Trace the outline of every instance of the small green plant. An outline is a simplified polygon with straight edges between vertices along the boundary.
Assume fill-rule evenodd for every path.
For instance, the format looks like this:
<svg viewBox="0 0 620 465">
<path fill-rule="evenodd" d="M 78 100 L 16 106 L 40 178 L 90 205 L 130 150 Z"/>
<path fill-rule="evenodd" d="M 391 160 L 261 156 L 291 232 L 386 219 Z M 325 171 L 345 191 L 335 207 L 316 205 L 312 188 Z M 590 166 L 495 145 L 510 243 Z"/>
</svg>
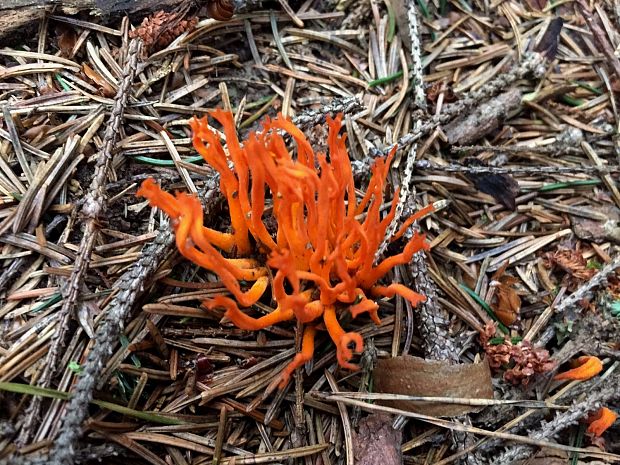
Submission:
<svg viewBox="0 0 620 465">
<path fill-rule="evenodd" d="M 616 300 L 610 303 L 610 313 L 615 317 L 620 319 L 620 300 Z"/>
<path fill-rule="evenodd" d="M 565 340 L 569 338 L 571 333 L 572 333 L 574 321 L 568 321 L 563 323 L 555 323 L 556 331 L 556 337 L 559 345 L 561 345 Z"/>
<path fill-rule="evenodd" d="M 76 374 L 81 374 L 83 370 L 82 366 L 77 362 L 75 361 L 70 361 L 68 365 L 69 370 Z"/>
</svg>

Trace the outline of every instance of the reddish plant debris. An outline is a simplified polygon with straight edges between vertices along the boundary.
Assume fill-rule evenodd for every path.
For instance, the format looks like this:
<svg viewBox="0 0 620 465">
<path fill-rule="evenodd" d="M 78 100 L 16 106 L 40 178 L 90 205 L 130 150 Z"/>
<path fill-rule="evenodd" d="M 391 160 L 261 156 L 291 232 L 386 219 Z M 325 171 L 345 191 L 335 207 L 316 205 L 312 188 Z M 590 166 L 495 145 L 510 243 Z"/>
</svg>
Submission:
<svg viewBox="0 0 620 465">
<path fill-rule="evenodd" d="M 458 100 L 458 98 L 455 93 L 451 85 L 442 80 L 443 81 L 437 81 L 432 84 L 430 84 L 427 90 L 427 99 L 429 103 L 436 104 L 438 99 L 440 95 L 443 95 L 443 103 L 452 103 Z"/>
<path fill-rule="evenodd" d="M 303 365 L 313 357 L 316 330 L 326 329 L 335 345 L 338 364 L 353 371 L 359 368 L 350 362 L 354 350 L 359 353 L 363 347 L 362 336 L 356 332 L 345 332 L 339 321 L 347 312 L 354 318 L 366 312 L 376 324 L 380 324 L 376 299 L 400 295 L 415 306 L 426 298 L 401 284 L 380 282 L 394 267 L 409 262 L 416 252 L 429 248 L 424 236 L 416 233 L 405 245 L 402 252 L 375 263 L 375 255 L 396 212 L 398 191 L 394 197 L 390 211 L 382 218 L 381 211 L 388 172 L 395 150 L 388 157 L 376 159 L 365 196 L 360 201 L 356 198 L 354 180 L 344 135 L 340 135 L 342 116 L 327 119 L 329 159 L 322 153 L 316 154 L 301 131 L 281 116 L 273 120 L 265 119 L 262 133 L 251 133 L 243 144 L 238 140 L 232 113 L 216 109 L 210 115 L 222 125 L 226 137 L 228 153 L 224 150 L 219 137 L 208 125 L 207 118 L 191 120 L 194 147 L 220 175 L 220 189 L 227 200 L 232 232 L 222 232 L 204 226 L 202 207 L 197 197 L 182 193 L 174 196 L 162 190 L 153 179 L 146 179 L 137 193 L 165 212 L 172 220 L 179 252 L 192 262 L 217 274 L 234 299 L 220 295 L 204 302 L 207 309 L 224 308 L 226 317 L 243 330 L 257 330 L 295 319 L 305 324 L 301 351 L 284 370 L 280 379 L 280 387 L 284 387 L 295 369 Z M 277 305 L 275 311 L 254 319 L 239 307 L 251 308 L 269 288 Z M 393 237 L 393 241 L 401 238 L 413 221 L 433 211 L 432 204 L 410 217 Z M 292 157 L 279 130 L 287 132 L 297 144 L 297 158 Z M 269 216 L 277 221 L 275 238 L 267 228 Z M 268 199 L 273 205 L 270 215 L 265 211 Z M 246 291 L 241 288 L 241 281 L 252 283 Z M 269 257 L 265 259 L 246 258 L 251 255 Z"/>
<path fill-rule="evenodd" d="M 214 367 L 213 365 L 207 356 L 201 354 L 196 358 L 195 362 L 196 380 L 200 382 L 204 382 L 212 377 L 214 372 Z"/>
<path fill-rule="evenodd" d="M 571 290 L 577 287 L 582 283 L 590 279 L 596 274 L 597 270 L 593 269 L 587 267 L 587 262 L 578 248 L 577 250 L 563 248 L 545 254 L 546 263 L 549 268 L 558 268 L 568 273 L 564 279 L 567 286 Z"/>
<path fill-rule="evenodd" d="M 227 21 L 231 19 L 234 14 L 234 6 L 232 0 L 209 0 L 207 4 L 207 12 L 211 18 L 221 21 Z"/>
<path fill-rule="evenodd" d="M 607 279 L 607 285 L 606 290 L 612 299 L 613 300 L 620 300 L 620 273 L 616 272 L 615 274 L 611 274 Z"/>
<path fill-rule="evenodd" d="M 603 368 L 602 362 L 598 357 L 592 356 L 582 356 L 577 358 L 573 365 L 577 365 L 573 369 L 557 374 L 554 378 L 554 380 L 587 380 L 595 376 L 601 372 Z"/>
<path fill-rule="evenodd" d="M 493 344 L 490 342 L 496 331 L 494 323 L 489 323 L 485 328 L 485 332 L 480 335 L 480 338 L 489 361 L 489 365 L 496 370 L 503 368 L 505 369 L 503 376 L 505 381 L 517 385 L 527 386 L 536 374 L 546 373 L 555 368 L 556 363 L 549 359 L 549 352 L 545 349 L 533 347 L 529 341 L 522 341 L 514 345 L 510 338 L 506 336 L 503 342 L 499 344 Z"/>
<path fill-rule="evenodd" d="M 141 38 L 146 49 L 152 51 L 165 48 L 171 43 L 180 35 L 185 32 L 193 29 L 198 22 L 198 17 L 193 17 L 186 19 L 181 19 L 179 13 L 171 12 L 169 13 L 161 10 L 143 19 L 142 24 L 137 28 L 129 33 L 129 38 Z"/>
</svg>

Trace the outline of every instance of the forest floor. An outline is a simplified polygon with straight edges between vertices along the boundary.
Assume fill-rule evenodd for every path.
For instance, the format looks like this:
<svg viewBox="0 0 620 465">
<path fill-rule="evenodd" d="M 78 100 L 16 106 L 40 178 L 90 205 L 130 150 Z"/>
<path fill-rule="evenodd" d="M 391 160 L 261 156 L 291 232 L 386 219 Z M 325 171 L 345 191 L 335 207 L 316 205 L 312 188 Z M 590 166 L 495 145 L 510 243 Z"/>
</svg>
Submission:
<svg viewBox="0 0 620 465">
<path fill-rule="evenodd" d="M 229 0 L 216 0 L 140 17 L 98 22 L 97 17 L 54 14 L 43 20 L 33 41 L 0 51 L 0 463 L 136 463 L 167 465 L 278 463 L 355 464 L 611 463 L 620 461 L 620 425 L 613 412 L 620 412 L 620 154 L 618 93 L 620 89 L 620 8 L 612 1 L 482 0 L 374 0 L 239 2 L 231 18 Z M 371 169 L 397 146 L 385 187 L 356 219 L 363 226 L 374 206 L 387 218 L 379 251 L 386 257 L 400 255 L 412 233 L 390 241 L 410 214 L 432 204 L 415 225 L 430 245 L 380 279 L 381 284 L 400 283 L 427 297 L 417 308 L 401 297 L 378 298 L 380 325 L 364 314 L 352 319 L 344 302 L 335 306 L 343 329 L 363 335 L 364 349 L 352 358 L 361 370 L 343 369 L 329 335 L 321 325 L 284 322 L 254 331 L 238 329 L 220 309 L 206 309 L 202 301 L 231 293 L 222 276 L 191 263 L 179 253 L 169 217 L 135 192 L 151 176 L 165 191 L 197 193 L 205 209 L 205 225 L 231 233 L 237 192 L 224 199 L 214 169 L 194 150 L 189 120 L 218 108 L 232 111 L 240 142 L 280 112 L 303 131 L 315 152 L 334 153 L 326 121 L 341 113 L 358 203 L 369 189 Z M 317 328 L 313 358 L 302 366 L 283 390 L 273 384 L 302 347 L 302 330 Z M 275 294 L 269 290 L 245 313 L 257 317 L 275 312 Z M 268 191 L 263 219 L 269 232 L 275 232 L 277 196 Z M 252 242 L 252 259 L 272 276 L 264 247 Z M 393 220 L 388 216 L 398 186 Z M 356 241 L 350 259 L 364 247 Z M 285 139 L 293 154 L 297 145 Z"/>
</svg>

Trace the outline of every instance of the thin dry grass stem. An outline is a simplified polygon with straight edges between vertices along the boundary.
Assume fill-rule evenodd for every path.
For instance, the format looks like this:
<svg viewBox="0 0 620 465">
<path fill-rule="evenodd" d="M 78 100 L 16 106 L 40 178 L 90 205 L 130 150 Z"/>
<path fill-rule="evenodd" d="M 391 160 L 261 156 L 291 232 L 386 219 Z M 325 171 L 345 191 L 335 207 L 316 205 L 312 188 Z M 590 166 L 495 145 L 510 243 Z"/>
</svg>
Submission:
<svg viewBox="0 0 620 465">
<path fill-rule="evenodd" d="M 596 457 L 615 461 L 620 460 L 620 455 L 603 452 L 582 448 L 562 445 L 557 443 L 534 438 L 507 433 L 489 431 L 455 422 L 448 421 L 433 417 L 383 406 L 366 403 L 358 400 L 334 396 L 330 400 L 348 405 L 358 405 L 368 411 L 375 411 L 386 412 L 418 419 L 432 424 L 453 430 L 479 434 L 490 437 L 513 441 L 531 446 L 544 447 L 571 452 L 578 452 L 587 456 Z M 499 460 L 497 463 L 506 463 Z"/>
<path fill-rule="evenodd" d="M 353 465 L 354 463 L 353 438 L 352 440 L 351 424 L 346 406 L 342 403 L 336 403 L 339 411 L 342 423 L 344 438 L 344 445 L 345 461 L 346 465 Z M 331 372 L 327 370 L 325 372 L 325 376 L 328 382 L 332 392 L 336 393 L 339 391 L 336 380 L 334 378 Z"/>
</svg>

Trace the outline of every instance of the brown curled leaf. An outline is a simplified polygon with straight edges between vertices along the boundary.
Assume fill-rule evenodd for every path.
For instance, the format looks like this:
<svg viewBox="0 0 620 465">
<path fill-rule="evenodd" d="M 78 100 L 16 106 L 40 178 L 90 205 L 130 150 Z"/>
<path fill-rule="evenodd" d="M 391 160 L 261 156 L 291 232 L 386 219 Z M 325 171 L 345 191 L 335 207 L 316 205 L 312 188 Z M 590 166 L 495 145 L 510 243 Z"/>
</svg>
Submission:
<svg viewBox="0 0 620 465">
<path fill-rule="evenodd" d="M 417 357 L 407 355 L 388 359 L 379 359 L 374 372 L 375 386 L 376 392 L 420 396 L 493 399 L 493 389 L 491 381 L 491 373 L 487 360 L 477 364 L 463 364 L 455 365 L 442 361 L 425 360 Z M 389 406 L 432 416 L 457 416 L 468 413 L 478 411 L 482 408 L 468 405 L 432 403 L 394 400 L 380 402 Z"/>
<path fill-rule="evenodd" d="M 510 275 L 504 274 L 508 263 L 507 261 L 492 277 L 491 286 L 495 286 L 495 301 L 492 305 L 494 312 L 501 322 L 507 326 L 511 326 L 517 321 L 521 307 L 521 299 L 516 290 L 514 285 L 518 283 L 518 279 Z"/>
<path fill-rule="evenodd" d="M 116 93 L 114 89 L 103 76 L 102 76 L 86 64 L 83 64 L 82 68 L 85 75 L 98 86 L 100 87 L 100 91 L 103 96 L 108 97 L 113 97 Z"/>
</svg>

